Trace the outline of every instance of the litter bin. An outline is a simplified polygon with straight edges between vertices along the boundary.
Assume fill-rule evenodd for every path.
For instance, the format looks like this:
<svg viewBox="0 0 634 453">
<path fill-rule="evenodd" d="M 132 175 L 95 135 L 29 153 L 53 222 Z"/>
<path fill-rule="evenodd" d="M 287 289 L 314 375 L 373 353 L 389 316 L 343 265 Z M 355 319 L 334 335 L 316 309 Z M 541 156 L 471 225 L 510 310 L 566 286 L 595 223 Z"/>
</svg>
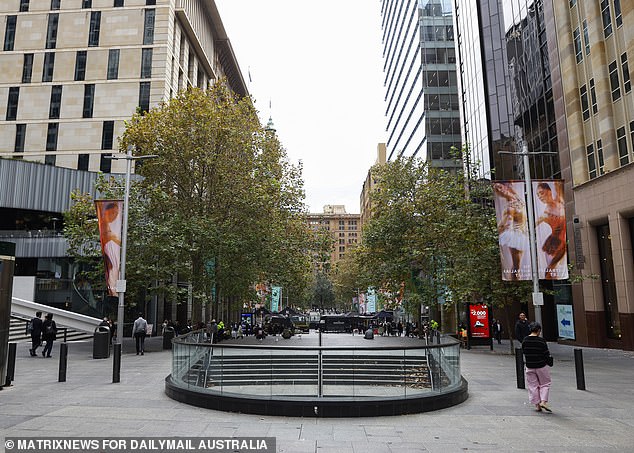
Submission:
<svg viewBox="0 0 634 453">
<path fill-rule="evenodd" d="M 173 339 L 175 335 L 175 331 L 173 327 L 169 326 L 166 326 L 163 332 L 163 349 L 172 349 L 172 339 Z"/>
<path fill-rule="evenodd" d="M 110 329 L 106 326 L 99 326 L 94 330 L 93 345 L 93 358 L 96 359 L 108 358 L 110 354 Z"/>
</svg>

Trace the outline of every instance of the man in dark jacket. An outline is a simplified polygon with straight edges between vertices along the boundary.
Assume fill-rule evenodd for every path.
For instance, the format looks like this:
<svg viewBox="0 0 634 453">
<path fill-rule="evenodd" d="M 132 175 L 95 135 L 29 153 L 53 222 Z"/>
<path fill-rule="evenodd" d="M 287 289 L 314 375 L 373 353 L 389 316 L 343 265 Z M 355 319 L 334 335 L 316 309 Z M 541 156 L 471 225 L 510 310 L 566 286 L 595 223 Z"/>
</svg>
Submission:
<svg viewBox="0 0 634 453">
<path fill-rule="evenodd" d="M 31 356 L 37 356 L 36 350 L 42 343 L 41 339 L 43 322 L 41 318 L 43 312 L 37 311 L 35 317 L 30 321 L 31 337 L 32 343 L 32 347 L 29 351 Z"/>
<path fill-rule="evenodd" d="M 45 317 L 45 321 L 43 322 L 42 329 L 43 334 L 42 337 L 46 344 L 42 352 L 42 356 L 50 358 L 54 341 L 56 340 L 57 327 L 55 321 L 52 319 L 54 314 L 48 313 Z"/>
<path fill-rule="evenodd" d="M 515 337 L 521 344 L 526 337 L 530 334 L 529 322 L 528 321 L 525 313 L 521 312 L 519 315 L 519 318 L 515 325 Z"/>
</svg>

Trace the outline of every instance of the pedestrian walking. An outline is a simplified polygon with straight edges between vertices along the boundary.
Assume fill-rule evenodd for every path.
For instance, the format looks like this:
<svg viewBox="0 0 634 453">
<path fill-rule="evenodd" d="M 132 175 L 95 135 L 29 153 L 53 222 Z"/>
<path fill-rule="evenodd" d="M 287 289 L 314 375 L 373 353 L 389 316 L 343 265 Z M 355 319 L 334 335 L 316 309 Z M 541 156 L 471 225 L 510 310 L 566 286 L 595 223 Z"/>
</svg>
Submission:
<svg viewBox="0 0 634 453">
<path fill-rule="evenodd" d="M 492 325 L 494 338 L 496 339 L 498 344 L 502 344 L 501 343 L 502 326 L 499 320 L 495 319 L 494 318 Z"/>
<path fill-rule="evenodd" d="M 535 405 L 536 411 L 540 411 L 552 412 L 548 405 L 551 378 L 549 366 L 552 366 L 553 362 L 546 341 L 540 335 L 542 329 L 540 323 L 536 322 L 532 322 L 529 326 L 530 333 L 524 340 L 522 344 L 522 348 L 525 359 L 525 370 L 526 380 L 528 388 L 529 402 Z"/>
<path fill-rule="evenodd" d="M 146 336 L 147 326 L 147 321 L 143 317 L 141 312 L 138 316 L 133 325 L 133 335 L 135 339 L 136 351 L 136 355 L 144 355 L 144 341 Z"/>
<path fill-rule="evenodd" d="M 530 332 L 529 325 L 525 312 L 521 312 L 517 321 L 515 325 L 515 337 L 521 344 L 526 336 L 528 336 Z"/>
<path fill-rule="evenodd" d="M 56 339 L 57 328 L 55 321 L 52 319 L 54 315 L 48 312 L 42 325 L 42 340 L 47 342 L 42 352 L 42 356 L 48 358 L 52 357 L 51 355 L 53 343 Z"/>
<path fill-rule="evenodd" d="M 42 334 L 43 322 L 41 318 L 43 312 L 37 311 L 35 316 L 30 322 L 30 336 L 31 334 L 32 347 L 29 351 L 31 356 L 36 356 L 37 354 L 36 350 L 42 343 Z"/>
</svg>

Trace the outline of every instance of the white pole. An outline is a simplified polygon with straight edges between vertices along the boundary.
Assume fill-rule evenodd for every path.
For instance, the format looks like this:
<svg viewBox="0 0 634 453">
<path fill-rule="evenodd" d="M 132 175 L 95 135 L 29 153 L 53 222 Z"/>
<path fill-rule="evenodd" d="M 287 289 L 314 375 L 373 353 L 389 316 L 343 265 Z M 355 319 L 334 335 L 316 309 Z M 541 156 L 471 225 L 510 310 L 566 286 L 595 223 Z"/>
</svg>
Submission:
<svg viewBox="0 0 634 453">
<path fill-rule="evenodd" d="M 535 321 L 542 324 L 541 304 L 543 300 L 539 295 L 539 279 L 537 259 L 536 232 L 533 203 L 533 196 L 530 172 L 528 147 L 525 140 L 522 139 L 522 149 L 521 153 L 523 157 L 524 175 L 527 204 L 527 212 L 529 231 L 529 239 L 531 258 L 531 268 L 533 287 L 533 302 L 535 314 Z"/>
<path fill-rule="evenodd" d="M 124 297 L 126 288 L 125 273 L 126 259 L 129 204 L 130 180 L 132 156 L 132 147 L 128 147 L 126 157 L 126 176 L 125 183 L 124 206 L 121 242 L 121 247 L 120 268 L 119 279 L 117 283 L 118 299 L 117 326 L 117 343 L 122 344 L 124 325 Z"/>
</svg>

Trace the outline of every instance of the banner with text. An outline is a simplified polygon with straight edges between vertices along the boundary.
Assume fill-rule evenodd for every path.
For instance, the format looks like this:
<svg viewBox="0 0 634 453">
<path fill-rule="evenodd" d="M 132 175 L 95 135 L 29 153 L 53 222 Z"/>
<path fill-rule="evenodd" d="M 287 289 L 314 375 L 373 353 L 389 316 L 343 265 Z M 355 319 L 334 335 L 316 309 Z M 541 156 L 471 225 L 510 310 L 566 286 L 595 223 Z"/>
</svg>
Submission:
<svg viewBox="0 0 634 453">
<path fill-rule="evenodd" d="M 113 296 L 117 296 L 116 283 L 119 278 L 120 266 L 123 202 L 122 200 L 95 200 L 102 253 L 104 260 L 108 295 Z"/>
<path fill-rule="evenodd" d="M 568 278 L 568 268 L 566 234 L 566 225 L 563 180 L 537 180 L 532 182 L 537 251 L 538 273 L 540 279 L 553 280 L 564 280 Z"/>
</svg>

